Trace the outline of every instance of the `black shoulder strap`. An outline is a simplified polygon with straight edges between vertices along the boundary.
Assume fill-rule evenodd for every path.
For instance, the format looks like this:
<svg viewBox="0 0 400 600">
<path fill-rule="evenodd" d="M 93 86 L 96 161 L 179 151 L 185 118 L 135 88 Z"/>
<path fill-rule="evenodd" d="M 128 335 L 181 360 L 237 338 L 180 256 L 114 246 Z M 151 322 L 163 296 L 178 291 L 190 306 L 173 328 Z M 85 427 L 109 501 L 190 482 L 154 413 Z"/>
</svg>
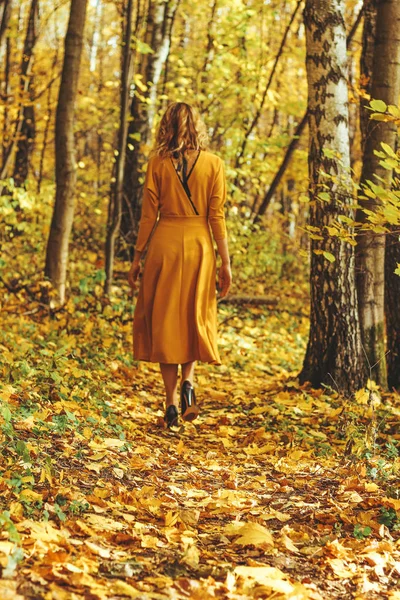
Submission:
<svg viewBox="0 0 400 600">
<path fill-rule="evenodd" d="M 196 215 L 199 215 L 198 211 L 194 204 L 192 200 L 191 195 L 190 189 L 188 184 L 187 161 L 187 160 L 185 155 L 183 151 L 182 156 L 183 167 L 182 170 L 182 183 L 189 200 Z"/>
</svg>

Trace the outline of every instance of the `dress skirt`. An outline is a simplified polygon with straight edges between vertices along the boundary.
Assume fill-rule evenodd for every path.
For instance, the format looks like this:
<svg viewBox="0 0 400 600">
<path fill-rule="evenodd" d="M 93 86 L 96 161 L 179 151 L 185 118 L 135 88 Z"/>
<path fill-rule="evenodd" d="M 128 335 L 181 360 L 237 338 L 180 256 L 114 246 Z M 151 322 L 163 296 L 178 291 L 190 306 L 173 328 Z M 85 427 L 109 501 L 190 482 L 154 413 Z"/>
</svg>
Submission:
<svg viewBox="0 0 400 600">
<path fill-rule="evenodd" d="M 217 346 L 216 275 L 216 258 L 207 218 L 202 216 L 179 216 L 165 217 L 161 215 L 149 244 L 134 315 L 134 358 L 138 360 L 166 363 L 181 364 L 197 360 L 215 364 L 221 364 Z"/>
</svg>

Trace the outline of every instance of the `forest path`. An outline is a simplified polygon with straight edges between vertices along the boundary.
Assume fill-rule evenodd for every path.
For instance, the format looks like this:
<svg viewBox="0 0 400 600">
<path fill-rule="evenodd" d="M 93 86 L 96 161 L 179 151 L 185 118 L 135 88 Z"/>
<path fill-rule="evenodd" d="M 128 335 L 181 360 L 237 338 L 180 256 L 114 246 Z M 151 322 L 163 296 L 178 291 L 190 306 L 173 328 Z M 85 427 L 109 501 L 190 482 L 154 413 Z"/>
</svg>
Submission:
<svg viewBox="0 0 400 600">
<path fill-rule="evenodd" d="M 139 598 L 146 599 L 271 598 L 277 599 L 366 598 L 399 598 L 395 589 L 400 573 L 400 556 L 397 525 L 399 463 L 394 425 L 399 398 L 391 398 L 386 410 L 385 432 L 368 459 L 361 458 L 370 411 L 362 394 L 350 405 L 332 391 L 302 389 L 283 365 L 288 365 L 287 350 L 291 347 L 292 357 L 301 356 L 296 329 L 282 313 L 267 316 L 257 309 L 225 317 L 221 340 L 227 360 L 224 367 L 198 366 L 197 385 L 201 414 L 197 421 L 168 430 L 162 425 L 162 386 L 157 366 L 142 363 L 132 367 L 124 364 L 124 355 L 107 350 L 111 337 L 105 326 L 92 325 L 90 337 L 77 327 L 76 320 L 88 321 L 81 315 L 68 316 L 69 330 L 64 323 L 38 323 L 36 331 L 27 316 L 25 326 L 6 338 L 24 358 L 14 364 L 11 384 L 4 385 L 1 398 L 8 401 L 10 415 L 2 408 L 4 448 L 1 479 L 3 508 L 0 559 L 4 568 L 0 589 L 1 600 L 65 600 Z M 43 343 L 42 333 L 51 327 L 55 329 L 59 356 L 55 358 L 53 347 Z M 101 363 L 92 351 L 97 331 L 105 345 Z M 39 344 L 44 348 L 40 362 L 36 362 Z M 44 361 L 50 347 L 53 351 L 47 367 Z M 276 360 L 267 363 L 268 347 Z M 80 348 L 71 353 L 68 343 Z"/>
</svg>

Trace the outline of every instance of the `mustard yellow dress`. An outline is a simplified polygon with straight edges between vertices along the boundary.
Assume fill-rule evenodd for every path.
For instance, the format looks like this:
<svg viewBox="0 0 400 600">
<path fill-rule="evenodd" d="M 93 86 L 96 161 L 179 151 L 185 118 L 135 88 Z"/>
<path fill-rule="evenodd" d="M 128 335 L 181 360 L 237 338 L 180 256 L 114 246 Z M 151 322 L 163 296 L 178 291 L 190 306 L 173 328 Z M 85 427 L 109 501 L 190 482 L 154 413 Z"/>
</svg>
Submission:
<svg viewBox="0 0 400 600">
<path fill-rule="evenodd" d="M 142 212 L 136 246 L 136 250 L 143 251 L 148 246 L 134 317 L 134 359 L 146 361 L 179 364 L 197 360 L 221 365 L 217 344 L 216 284 L 216 258 L 211 233 L 216 241 L 226 238 L 226 227 L 224 215 L 224 205 L 226 197 L 226 186 L 223 162 L 217 155 L 201 150 L 188 177 L 189 194 L 185 188 L 171 158 L 155 156 L 149 159 L 144 186 Z"/>
</svg>

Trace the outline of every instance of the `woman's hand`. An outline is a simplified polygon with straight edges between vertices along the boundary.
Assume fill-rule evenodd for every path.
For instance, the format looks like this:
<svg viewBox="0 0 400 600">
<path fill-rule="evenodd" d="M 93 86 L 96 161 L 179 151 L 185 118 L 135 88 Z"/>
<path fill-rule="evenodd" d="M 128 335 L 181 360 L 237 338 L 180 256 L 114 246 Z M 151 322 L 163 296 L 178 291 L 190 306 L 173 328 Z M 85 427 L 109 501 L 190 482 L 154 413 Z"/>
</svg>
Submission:
<svg viewBox="0 0 400 600">
<path fill-rule="evenodd" d="M 128 275 L 128 280 L 130 288 L 131 286 L 132 291 L 134 291 L 138 279 L 141 272 L 141 266 L 140 261 L 136 260 L 134 260 L 131 265 Z"/>
<path fill-rule="evenodd" d="M 220 298 L 224 298 L 228 294 L 232 281 L 232 277 L 231 268 L 229 263 L 224 263 L 219 267 L 218 280 L 218 285 L 220 293 Z"/>
</svg>

